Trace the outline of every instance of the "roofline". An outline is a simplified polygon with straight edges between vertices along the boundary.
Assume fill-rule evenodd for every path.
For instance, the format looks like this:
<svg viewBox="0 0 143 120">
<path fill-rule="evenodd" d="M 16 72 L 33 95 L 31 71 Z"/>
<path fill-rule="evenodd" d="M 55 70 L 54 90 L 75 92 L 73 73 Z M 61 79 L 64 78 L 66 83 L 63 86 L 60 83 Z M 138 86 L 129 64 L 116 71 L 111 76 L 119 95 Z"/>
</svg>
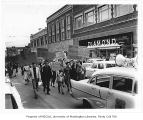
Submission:
<svg viewBox="0 0 143 120">
<path fill-rule="evenodd" d="M 48 17 L 47 16 L 46 23 L 48 23 L 60 16 L 71 9 L 72 9 L 72 6 L 74 5 L 66 5 L 64 6 L 51 15 Z"/>
<path fill-rule="evenodd" d="M 31 37 L 38 34 L 39 33 L 43 32 L 43 31 L 47 30 L 47 27 L 45 27 L 45 28 L 41 30 L 34 34 L 31 34 L 30 37 Z M 46 32 L 46 34 L 47 34 L 47 33 Z"/>
</svg>

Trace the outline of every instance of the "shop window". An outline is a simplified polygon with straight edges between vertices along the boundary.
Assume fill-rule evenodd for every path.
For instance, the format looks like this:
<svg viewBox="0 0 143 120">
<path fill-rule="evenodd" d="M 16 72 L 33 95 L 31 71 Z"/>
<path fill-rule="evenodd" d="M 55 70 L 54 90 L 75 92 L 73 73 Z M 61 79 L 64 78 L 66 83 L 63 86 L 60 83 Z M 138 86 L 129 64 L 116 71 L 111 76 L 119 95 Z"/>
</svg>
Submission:
<svg viewBox="0 0 143 120">
<path fill-rule="evenodd" d="M 133 5 L 115 5 L 114 10 L 114 16 L 116 17 L 128 14 L 133 12 Z"/>
<path fill-rule="evenodd" d="M 107 20 L 109 20 L 111 17 L 111 5 L 105 5 L 98 8 L 98 21 L 101 22 Z"/>
<path fill-rule="evenodd" d="M 132 86 L 133 80 L 129 78 L 119 77 L 113 77 L 113 85 L 112 89 L 124 92 L 131 93 L 132 91 Z"/>
<path fill-rule="evenodd" d="M 83 19 L 82 15 L 75 18 L 75 29 L 78 29 L 82 27 L 83 23 Z"/>
<path fill-rule="evenodd" d="M 85 14 L 85 25 L 90 25 L 95 23 L 95 14 L 94 10 L 91 11 Z"/>
</svg>

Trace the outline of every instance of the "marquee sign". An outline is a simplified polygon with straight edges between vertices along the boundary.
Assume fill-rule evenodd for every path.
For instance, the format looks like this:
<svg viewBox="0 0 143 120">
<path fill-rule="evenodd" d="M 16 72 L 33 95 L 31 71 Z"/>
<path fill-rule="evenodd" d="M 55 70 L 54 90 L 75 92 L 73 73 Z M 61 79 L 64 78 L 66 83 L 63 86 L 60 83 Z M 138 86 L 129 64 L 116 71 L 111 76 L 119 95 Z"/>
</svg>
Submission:
<svg viewBox="0 0 143 120">
<path fill-rule="evenodd" d="M 119 48 L 120 46 L 116 41 L 116 39 L 114 38 L 111 39 L 99 40 L 92 42 L 88 42 L 88 47 L 86 48 L 102 48 L 100 49 L 107 47 L 114 47 Z"/>
</svg>

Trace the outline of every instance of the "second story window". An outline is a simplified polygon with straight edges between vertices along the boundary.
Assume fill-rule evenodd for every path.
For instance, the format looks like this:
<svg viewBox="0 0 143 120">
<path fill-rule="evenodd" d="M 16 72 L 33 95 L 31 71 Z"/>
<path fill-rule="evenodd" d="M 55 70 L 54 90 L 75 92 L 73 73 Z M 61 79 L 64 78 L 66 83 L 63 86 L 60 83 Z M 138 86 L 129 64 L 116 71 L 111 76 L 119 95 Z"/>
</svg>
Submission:
<svg viewBox="0 0 143 120">
<path fill-rule="evenodd" d="M 51 27 L 52 26 L 48 25 L 48 39 L 50 44 L 52 40 L 51 35 Z"/>
<path fill-rule="evenodd" d="M 64 26 L 64 19 L 61 19 L 61 40 L 64 40 L 65 39 L 65 35 Z"/>
<path fill-rule="evenodd" d="M 66 18 L 66 38 L 69 39 L 71 38 L 71 33 L 70 28 L 71 30 L 70 25 L 70 16 L 69 14 Z"/>
<path fill-rule="evenodd" d="M 111 5 L 105 5 L 98 8 L 98 21 L 101 22 L 107 20 L 109 20 L 111 17 Z"/>
<path fill-rule="evenodd" d="M 34 40 L 34 47 L 36 47 L 36 40 Z"/>
<path fill-rule="evenodd" d="M 90 25 L 95 23 L 95 14 L 94 10 L 91 11 L 85 14 L 85 25 Z"/>
<path fill-rule="evenodd" d="M 81 28 L 83 24 L 83 19 L 82 15 L 75 18 L 75 29 Z"/>
<path fill-rule="evenodd" d="M 52 27 L 52 42 L 55 42 L 55 27 L 53 22 Z"/>
<path fill-rule="evenodd" d="M 56 41 L 59 41 L 59 22 L 57 20 L 56 25 Z"/>
<path fill-rule="evenodd" d="M 39 45 L 39 39 L 37 39 L 37 48 Z"/>
<path fill-rule="evenodd" d="M 45 44 L 46 46 L 48 42 L 47 41 L 47 36 L 45 36 Z"/>
<path fill-rule="evenodd" d="M 45 45 L 43 43 L 43 38 L 44 37 L 40 38 L 41 44 L 41 46 Z"/>
<path fill-rule="evenodd" d="M 120 16 L 131 13 L 132 11 L 133 13 L 133 5 L 115 5 L 114 8 L 114 16 L 116 17 Z"/>
</svg>

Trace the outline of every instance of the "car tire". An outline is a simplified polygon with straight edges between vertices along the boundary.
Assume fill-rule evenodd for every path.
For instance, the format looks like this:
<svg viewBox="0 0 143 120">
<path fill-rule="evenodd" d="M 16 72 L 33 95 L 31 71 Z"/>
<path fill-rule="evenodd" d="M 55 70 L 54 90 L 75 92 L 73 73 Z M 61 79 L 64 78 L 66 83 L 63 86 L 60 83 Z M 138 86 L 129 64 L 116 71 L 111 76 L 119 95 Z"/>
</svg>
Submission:
<svg viewBox="0 0 143 120">
<path fill-rule="evenodd" d="M 83 100 L 83 107 L 86 109 L 91 109 L 92 108 L 91 104 L 86 100 Z"/>
</svg>

